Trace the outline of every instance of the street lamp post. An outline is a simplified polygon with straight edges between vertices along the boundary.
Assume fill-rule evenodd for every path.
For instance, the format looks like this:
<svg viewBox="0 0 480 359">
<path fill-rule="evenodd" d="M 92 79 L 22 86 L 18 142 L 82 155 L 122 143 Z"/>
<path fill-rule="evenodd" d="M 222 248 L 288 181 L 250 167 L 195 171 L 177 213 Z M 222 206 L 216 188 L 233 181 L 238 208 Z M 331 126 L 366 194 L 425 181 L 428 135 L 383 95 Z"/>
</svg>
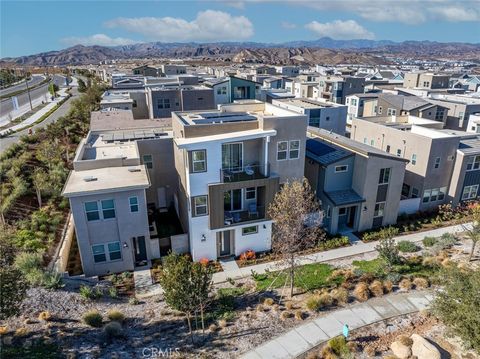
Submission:
<svg viewBox="0 0 480 359">
<path fill-rule="evenodd" d="M 27 92 L 29 100 L 31 110 L 33 110 L 32 102 L 31 101 L 30 90 L 28 84 L 28 77 L 25 78 L 26 89 L 27 87 Z"/>
</svg>

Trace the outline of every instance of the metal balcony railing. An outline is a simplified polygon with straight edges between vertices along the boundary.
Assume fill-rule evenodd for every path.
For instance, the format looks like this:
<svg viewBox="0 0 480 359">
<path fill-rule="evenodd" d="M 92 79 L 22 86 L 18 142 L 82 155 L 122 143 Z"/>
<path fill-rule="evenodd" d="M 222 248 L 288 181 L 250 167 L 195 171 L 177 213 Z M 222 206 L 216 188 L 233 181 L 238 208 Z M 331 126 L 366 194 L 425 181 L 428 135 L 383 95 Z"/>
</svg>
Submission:
<svg viewBox="0 0 480 359">
<path fill-rule="evenodd" d="M 246 165 L 241 167 L 228 169 L 220 169 L 220 181 L 225 183 L 226 182 L 235 182 L 267 178 L 270 176 L 270 163 L 258 165 Z"/>
</svg>

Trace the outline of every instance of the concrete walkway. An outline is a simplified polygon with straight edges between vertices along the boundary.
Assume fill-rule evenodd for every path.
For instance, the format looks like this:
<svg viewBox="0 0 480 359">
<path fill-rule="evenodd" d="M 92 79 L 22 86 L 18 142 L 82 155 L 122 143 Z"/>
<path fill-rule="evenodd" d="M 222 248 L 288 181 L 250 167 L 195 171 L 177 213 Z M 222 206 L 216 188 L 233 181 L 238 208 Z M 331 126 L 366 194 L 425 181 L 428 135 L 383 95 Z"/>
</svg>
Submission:
<svg viewBox="0 0 480 359">
<path fill-rule="evenodd" d="M 150 266 L 141 267 L 134 269 L 135 296 L 139 299 L 162 294 L 163 290 L 159 284 L 153 282 L 153 280 L 150 269 Z"/>
<path fill-rule="evenodd" d="M 409 293 L 393 294 L 379 298 L 373 298 L 364 303 L 355 304 L 343 309 L 339 309 L 326 314 L 319 318 L 301 325 L 276 338 L 269 341 L 243 355 L 243 359 L 284 359 L 295 358 L 332 338 L 342 334 L 343 327 L 346 323 L 351 331 L 386 319 L 419 311 L 428 307 L 433 298 L 432 294 L 428 292 L 411 292 Z"/>
<path fill-rule="evenodd" d="M 356 240 L 348 247 L 344 247 L 316 253 L 300 256 L 297 261 L 298 265 L 302 265 L 314 263 L 320 263 L 348 257 L 358 255 L 375 251 L 378 241 L 366 243 Z M 213 282 L 216 284 L 226 282 L 227 278 L 236 279 L 246 278 L 252 275 L 252 271 L 258 274 L 262 274 L 268 271 L 278 271 L 286 267 L 276 260 L 272 262 L 264 263 L 236 269 L 229 269 L 213 274 Z M 422 241 L 425 236 L 429 236 L 438 237 L 445 233 L 458 233 L 466 231 L 464 227 L 472 225 L 468 223 L 463 225 L 457 225 L 405 235 L 395 237 L 396 241 L 403 241 L 418 242 Z M 352 240 L 356 237 L 349 238 Z"/>
</svg>

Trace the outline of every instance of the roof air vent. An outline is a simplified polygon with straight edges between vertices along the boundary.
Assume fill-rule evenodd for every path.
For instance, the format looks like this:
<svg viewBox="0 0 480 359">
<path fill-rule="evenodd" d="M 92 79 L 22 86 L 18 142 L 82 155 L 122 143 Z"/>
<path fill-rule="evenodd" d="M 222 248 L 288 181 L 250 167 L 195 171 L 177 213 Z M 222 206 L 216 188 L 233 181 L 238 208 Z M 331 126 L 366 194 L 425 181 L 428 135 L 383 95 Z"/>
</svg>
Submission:
<svg viewBox="0 0 480 359">
<path fill-rule="evenodd" d="M 129 166 L 128 171 L 133 173 L 134 172 L 140 172 L 141 170 L 140 168 L 134 167 L 130 167 Z"/>
<path fill-rule="evenodd" d="M 82 179 L 86 182 L 92 182 L 97 180 L 97 178 L 93 176 L 87 176 Z"/>
</svg>

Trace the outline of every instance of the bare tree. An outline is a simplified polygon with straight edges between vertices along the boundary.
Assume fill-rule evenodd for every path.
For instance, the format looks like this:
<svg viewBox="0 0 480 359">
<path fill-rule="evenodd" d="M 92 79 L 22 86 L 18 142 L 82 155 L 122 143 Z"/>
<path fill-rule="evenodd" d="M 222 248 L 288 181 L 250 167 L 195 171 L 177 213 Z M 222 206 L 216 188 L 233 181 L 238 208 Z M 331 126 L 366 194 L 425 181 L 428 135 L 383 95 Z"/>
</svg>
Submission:
<svg viewBox="0 0 480 359">
<path fill-rule="evenodd" d="M 290 281 L 290 297 L 293 296 L 295 281 L 295 272 L 297 265 L 297 258 L 301 250 L 311 247 L 324 238 L 324 232 L 320 227 L 323 217 L 320 208 L 320 204 L 311 189 L 305 177 L 303 180 L 295 180 L 284 184 L 282 188 L 275 196 L 273 201 L 268 208 L 268 215 L 273 220 L 272 251 L 280 257 L 282 262 L 288 269 L 288 277 Z"/>
<path fill-rule="evenodd" d="M 466 232 L 466 236 L 472 241 L 472 246 L 470 252 L 469 259 L 467 260 L 471 261 L 474 255 L 477 243 L 480 241 L 480 204 L 474 204 L 470 206 L 470 210 L 472 215 L 473 222 L 471 226 L 462 225 Z"/>
<path fill-rule="evenodd" d="M 44 193 L 49 188 L 51 184 L 50 184 L 48 175 L 42 168 L 38 167 L 34 170 L 34 172 L 32 176 L 32 182 L 36 191 L 37 199 L 39 207 L 42 207 L 42 193 Z"/>
</svg>

